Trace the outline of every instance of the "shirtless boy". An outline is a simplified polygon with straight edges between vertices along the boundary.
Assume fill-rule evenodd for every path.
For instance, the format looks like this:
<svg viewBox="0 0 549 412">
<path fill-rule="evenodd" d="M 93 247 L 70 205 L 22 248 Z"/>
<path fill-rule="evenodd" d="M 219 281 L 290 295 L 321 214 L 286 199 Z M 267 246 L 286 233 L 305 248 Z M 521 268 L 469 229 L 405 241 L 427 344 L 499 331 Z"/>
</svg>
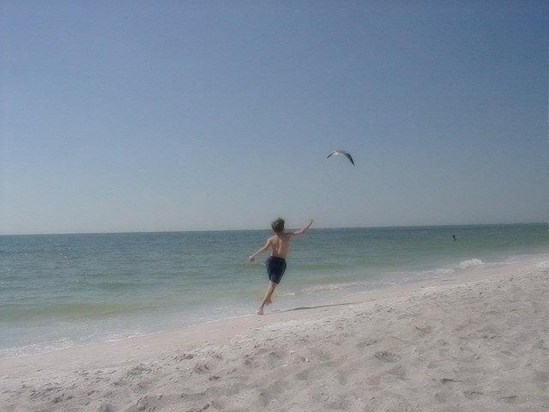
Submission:
<svg viewBox="0 0 549 412">
<path fill-rule="evenodd" d="M 300 236 L 307 232 L 309 228 L 313 223 L 312 219 L 301 229 L 295 232 L 284 232 L 284 221 L 281 217 L 270 223 L 275 235 L 268 238 L 264 246 L 249 257 L 249 261 L 253 262 L 256 256 L 266 251 L 271 247 L 271 256 L 267 259 L 266 264 L 269 283 L 265 296 L 257 312 L 260 315 L 264 315 L 263 310 L 265 306 L 272 303 L 272 296 L 276 287 L 279 283 L 286 269 L 286 259 L 289 253 L 290 241 L 293 236 Z"/>
</svg>

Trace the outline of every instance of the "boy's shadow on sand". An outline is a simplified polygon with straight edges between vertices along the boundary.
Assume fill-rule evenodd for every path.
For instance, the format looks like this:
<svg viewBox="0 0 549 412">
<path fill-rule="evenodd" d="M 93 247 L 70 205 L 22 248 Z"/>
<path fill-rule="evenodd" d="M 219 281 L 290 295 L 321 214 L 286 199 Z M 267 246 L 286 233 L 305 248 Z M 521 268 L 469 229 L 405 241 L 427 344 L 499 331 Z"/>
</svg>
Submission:
<svg viewBox="0 0 549 412">
<path fill-rule="evenodd" d="M 347 302 L 349 303 L 328 304 L 324 305 L 310 306 L 304 306 L 293 308 L 278 311 L 279 313 L 282 312 L 286 312 L 302 310 L 309 310 L 321 308 L 335 307 L 338 306 L 347 306 L 355 304 L 359 302 Z"/>
</svg>

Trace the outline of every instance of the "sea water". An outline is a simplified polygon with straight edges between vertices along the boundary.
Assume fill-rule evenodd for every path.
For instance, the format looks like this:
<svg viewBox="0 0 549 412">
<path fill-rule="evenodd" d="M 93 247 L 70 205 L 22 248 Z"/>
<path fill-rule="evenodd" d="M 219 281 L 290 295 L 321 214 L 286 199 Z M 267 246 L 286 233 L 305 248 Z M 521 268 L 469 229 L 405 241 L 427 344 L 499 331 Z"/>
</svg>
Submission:
<svg viewBox="0 0 549 412">
<path fill-rule="evenodd" d="M 265 254 L 252 263 L 247 262 L 247 257 L 263 245 L 270 231 L 244 231 L 0 236 L 0 356 L 15 356 L 58 349 L 71 346 L 157 333 L 224 318 L 253 314 L 261 300 L 267 281 L 264 263 Z M 454 226 L 425 227 L 314 229 L 293 243 L 286 273 L 275 294 L 275 304 L 268 311 L 316 305 L 356 293 L 439 276 L 448 276 L 472 266 L 497 264 L 535 254 L 549 254 L 549 232 L 544 224 L 522 225 Z"/>
</svg>

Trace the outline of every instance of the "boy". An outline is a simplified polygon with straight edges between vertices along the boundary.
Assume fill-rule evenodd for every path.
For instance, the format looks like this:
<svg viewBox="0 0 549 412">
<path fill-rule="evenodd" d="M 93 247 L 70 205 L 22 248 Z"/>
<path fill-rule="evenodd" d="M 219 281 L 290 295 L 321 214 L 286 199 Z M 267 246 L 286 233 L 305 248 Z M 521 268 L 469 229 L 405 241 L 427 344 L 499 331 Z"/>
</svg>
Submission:
<svg viewBox="0 0 549 412">
<path fill-rule="evenodd" d="M 267 239 L 266 244 L 255 253 L 249 256 L 249 261 L 253 262 L 256 256 L 266 251 L 271 247 L 271 256 L 267 259 L 266 264 L 269 282 L 265 296 L 257 312 L 260 315 L 264 315 L 263 310 L 265 306 L 272 303 L 272 296 L 276 287 L 279 283 L 286 269 L 286 258 L 289 253 L 290 240 L 294 236 L 300 236 L 307 232 L 309 228 L 313 223 L 312 219 L 301 229 L 295 232 L 284 232 L 284 219 L 278 218 L 270 224 L 275 234 Z"/>
</svg>

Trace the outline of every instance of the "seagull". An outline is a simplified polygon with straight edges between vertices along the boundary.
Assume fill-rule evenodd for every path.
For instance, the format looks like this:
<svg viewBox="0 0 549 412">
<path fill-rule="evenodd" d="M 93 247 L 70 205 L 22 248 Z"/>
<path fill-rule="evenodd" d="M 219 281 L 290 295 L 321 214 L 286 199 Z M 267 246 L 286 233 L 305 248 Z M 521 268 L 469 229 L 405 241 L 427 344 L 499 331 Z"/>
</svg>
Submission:
<svg viewBox="0 0 549 412">
<path fill-rule="evenodd" d="M 335 150 L 326 157 L 329 158 L 333 155 L 343 155 L 347 157 L 350 162 L 354 165 L 356 165 L 355 164 L 351 155 L 351 154 L 343 150 Z"/>
</svg>

